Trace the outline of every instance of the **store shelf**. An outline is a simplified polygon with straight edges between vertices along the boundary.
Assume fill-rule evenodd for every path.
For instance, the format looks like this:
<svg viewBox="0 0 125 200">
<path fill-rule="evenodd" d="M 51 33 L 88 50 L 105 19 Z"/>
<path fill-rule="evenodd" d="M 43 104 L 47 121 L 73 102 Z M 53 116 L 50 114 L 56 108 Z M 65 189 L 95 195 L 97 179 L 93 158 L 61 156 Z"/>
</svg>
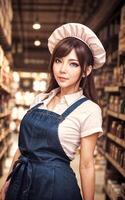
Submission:
<svg viewBox="0 0 125 200">
<path fill-rule="evenodd" d="M 107 187 L 105 186 L 104 185 L 104 190 L 108 197 L 112 200 L 112 198 L 109 192 L 108 191 Z"/>
<path fill-rule="evenodd" d="M 11 50 L 11 45 L 8 40 L 6 36 L 5 35 L 3 28 L 1 27 L 1 23 L 0 26 L 0 41 L 4 50 L 6 50 L 4 51 L 8 50 L 6 51 Z"/>
<path fill-rule="evenodd" d="M 6 145 L 0 153 L 0 160 L 2 158 L 8 149 L 12 144 L 12 141 L 10 141 L 7 145 L 7 147 Z"/>
<path fill-rule="evenodd" d="M 121 196 L 123 199 L 124 200 L 125 200 L 125 197 L 122 193 Z"/>
<path fill-rule="evenodd" d="M 103 189 L 104 189 L 104 191 L 109 198 L 111 200 L 113 200 L 113 198 L 112 198 L 110 193 L 107 188 L 106 185 L 105 185 Z M 125 200 L 125 196 L 121 193 L 121 196 L 123 200 Z"/>
<path fill-rule="evenodd" d="M 115 112 L 110 110 L 107 110 L 107 114 L 116 118 L 118 118 L 118 113 Z"/>
<path fill-rule="evenodd" d="M 10 134 L 10 130 L 8 128 L 5 132 L 4 130 L 4 134 L 0 134 L 0 143 L 6 136 L 7 138 L 8 134 Z"/>
<path fill-rule="evenodd" d="M 4 147 L 0 154 L 0 159 L 1 159 L 7 150 L 7 146 L 5 147 Z"/>
<path fill-rule="evenodd" d="M 107 112 L 108 116 L 109 115 L 119 119 L 125 121 L 125 114 L 117 113 L 113 111 L 109 110 Z"/>
<path fill-rule="evenodd" d="M 105 156 L 108 161 L 120 172 L 123 177 L 125 177 L 125 170 L 119 165 L 117 161 L 116 161 L 107 153 L 105 153 Z"/>
<path fill-rule="evenodd" d="M 119 116 L 119 120 L 120 119 L 124 121 L 125 121 L 125 114 L 119 114 L 118 118 Z"/>
<path fill-rule="evenodd" d="M 104 152 L 103 148 L 98 146 L 98 151 L 103 155 L 105 155 L 105 150 Z"/>
<path fill-rule="evenodd" d="M 106 86 L 104 89 L 105 92 L 119 92 L 119 88 L 121 87 L 118 86 Z"/>
<path fill-rule="evenodd" d="M 10 112 L 5 112 L 7 113 L 0 113 L 0 118 L 3 118 L 11 114 Z"/>
<path fill-rule="evenodd" d="M 105 92 L 120 92 L 120 89 L 125 87 L 125 85 L 119 85 L 113 86 L 114 85 L 110 86 L 105 86 L 104 89 Z"/>
<path fill-rule="evenodd" d="M 0 82 L 0 90 L 2 90 L 8 94 L 12 93 L 11 92 L 9 88 L 4 85 L 2 85 L 4 84 Z"/>
<path fill-rule="evenodd" d="M 97 86 L 96 89 L 99 90 L 104 90 L 104 87 L 100 86 Z"/>
<path fill-rule="evenodd" d="M 125 51 L 120 51 L 118 52 L 119 56 L 123 55 L 121 56 L 125 56 Z"/>
<path fill-rule="evenodd" d="M 108 180 L 113 181 L 120 186 L 124 182 L 125 176 L 125 169 L 123 168 L 123 164 L 119 164 L 124 162 L 125 156 L 124 158 L 125 143 L 124 139 L 117 137 L 118 133 L 122 138 L 124 134 L 123 132 L 125 119 L 124 106 L 124 100 L 125 84 L 124 79 L 125 61 L 125 57 L 120 55 L 119 49 L 124 51 L 123 44 L 121 40 L 124 35 L 124 31 L 119 34 L 124 24 L 125 8 L 122 4 L 117 10 L 117 16 L 113 13 L 111 18 L 108 23 L 109 24 L 105 23 L 102 27 L 99 32 L 100 37 L 103 42 L 105 48 L 108 53 L 104 70 L 101 71 L 101 76 L 98 75 L 97 80 L 98 87 L 102 86 L 102 82 L 104 86 L 104 90 L 98 91 L 101 98 L 101 102 L 105 100 L 106 102 L 106 106 L 103 110 L 105 116 L 106 116 L 103 120 L 105 119 L 104 124 L 106 134 L 105 135 L 105 141 L 98 145 L 98 149 L 101 154 L 104 155 L 106 160 L 107 160 L 105 168 L 105 184 L 104 188 L 105 194 L 105 200 L 112 200 L 116 198 L 113 195 L 113 191 L 110 191 L 109 187 L 110 188 Z M 117 131 L 113 135 L 110 131 L 112 129 Z M 118 157 L 119 162 L 113 158 Z M 122 52 L 122 55 L 125 55 L 125 52 Z M 108 109 L 112 107 L 112 110 Z M 104 147 L 104 151 L 102 148 L 100 147 Z M 114 105 L 114 110 L 113 108 Z M 123 112 L 121 113 L 118 112 Z"/>
<path fill-rule="evenodd" d="M 107 137 L 110 138 L 110 139 L 124 148 L 125 148 L 125 141 L 122 139 L 121 139 L 114 135 L 110 133 L 107 133 Z"/>
<path fill-rule="evenodd" d="M 21 104 L 17 104 L 16 102 L 16 106 L 27 108 L 31 107 L 29 106 L 31 105 Z"/>
</svg>

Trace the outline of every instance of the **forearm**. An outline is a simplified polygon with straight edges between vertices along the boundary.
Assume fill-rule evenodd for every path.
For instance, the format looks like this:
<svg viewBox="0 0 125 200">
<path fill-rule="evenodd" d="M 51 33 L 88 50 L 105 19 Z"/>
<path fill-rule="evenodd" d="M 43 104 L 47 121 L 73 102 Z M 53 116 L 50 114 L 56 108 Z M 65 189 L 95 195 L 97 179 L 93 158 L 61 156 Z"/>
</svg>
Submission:
<svg viewBox="0 0 125 200">
<path fill-rule="evenodd" d="M 15 162 L 21 154 L 18 148 L 15 153 L 10 167 L 7 177 L 8 177 L 8 176 L 11 172 L 13 168 L 13 166 Z"/>
<path fill-rule="evenodd" d="M 95 184 L 95 174 L 94 165 L 88 167 L 84 167 L 80 168 L 80 174 L 81 182 L 81 186 L 83 197 L 84 200 L 94 200 Z"/>
</svg>

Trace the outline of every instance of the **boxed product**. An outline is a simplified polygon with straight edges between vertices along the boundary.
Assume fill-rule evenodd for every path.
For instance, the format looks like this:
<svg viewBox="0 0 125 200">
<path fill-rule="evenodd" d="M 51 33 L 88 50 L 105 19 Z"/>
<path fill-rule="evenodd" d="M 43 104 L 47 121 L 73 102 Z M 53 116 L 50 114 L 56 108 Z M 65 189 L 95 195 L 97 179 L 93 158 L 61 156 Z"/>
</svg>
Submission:
<svg viewBox="0 0 125 200">
<path fill-rule="evenodd" d="M 121 10 L 121 16 L 120 25 L 119 40 L 119 49 L 120 53 L 123 52 L 125 52 L 125 5 L 124 5 Z"/>
</svg>

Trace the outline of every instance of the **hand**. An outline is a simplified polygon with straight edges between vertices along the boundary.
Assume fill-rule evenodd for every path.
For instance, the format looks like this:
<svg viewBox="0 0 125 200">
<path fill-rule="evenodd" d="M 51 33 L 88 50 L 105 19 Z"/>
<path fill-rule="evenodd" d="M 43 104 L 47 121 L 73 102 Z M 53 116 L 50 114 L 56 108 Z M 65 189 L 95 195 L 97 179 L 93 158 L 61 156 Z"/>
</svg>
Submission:
<svg viewBox="0 0 125 200">
<path fill-rule="evenodd" d="M 6 181 L 4 185 L 2 187 L 0 191 L 0 200 L 5 200 L 5 196 L 10 182 L 10 180 Z"/>
</svg>

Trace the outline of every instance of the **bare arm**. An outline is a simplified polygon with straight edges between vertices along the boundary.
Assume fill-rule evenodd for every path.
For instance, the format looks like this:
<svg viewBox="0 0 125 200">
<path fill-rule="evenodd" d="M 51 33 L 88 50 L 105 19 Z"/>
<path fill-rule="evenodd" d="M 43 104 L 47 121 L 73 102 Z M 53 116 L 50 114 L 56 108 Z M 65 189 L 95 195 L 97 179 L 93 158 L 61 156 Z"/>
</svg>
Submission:
<svg viewBox="0 0 125 200">
<path fill-rule="evenodd" d="M 81 139 L 80 157 L 79 171 L 80 171 L 81 184 L 82 192 L 84 200 L 94 200 L 95 186 L 95 172 L 94 163 L 94 159 L 93 154 L 94 156 L 94 150 L 95 148 L 98 135 L 98 133 L 96 133 L 82 138 Z"/>
</svg>

